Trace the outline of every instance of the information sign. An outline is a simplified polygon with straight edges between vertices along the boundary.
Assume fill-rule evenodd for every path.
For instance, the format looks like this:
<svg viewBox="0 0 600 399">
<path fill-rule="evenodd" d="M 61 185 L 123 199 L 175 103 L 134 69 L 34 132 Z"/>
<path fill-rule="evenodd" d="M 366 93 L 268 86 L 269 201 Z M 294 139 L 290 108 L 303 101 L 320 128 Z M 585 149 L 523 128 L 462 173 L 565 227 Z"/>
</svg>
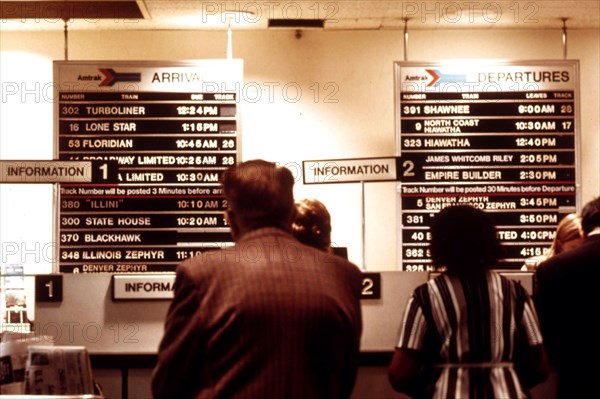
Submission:
<svg viewBox="0 0 600 399">
<path fill-rule="evenodd" d="M 116 301 L 121 300 L 172 300 L 176 273 L 167 273 L 153 274 L 149 273 L 135 274 L 116 274 L 112 276 L 112 299 Z M 363 273 L 361 296 L 361 300 L 374 299 L 381 299 L 381 273 Z"/>
<path fill-rule="evenodd" d="M 112 275 L 112 284 L 113 300 L 152 300 L 161 299 L 172 300 L 175 278 L 175 273 L 166 273 L 158 275 L 153 275 L 146 273 L 143 275 L 138 274 L 120 275 Z"/>
<path fill-rule="evenodd" d="M 98 184 L 115 182 L 117 170 L 115 162 L 94 161 L 69 161 L 39 160 L 35 161 L 29 160 L 0 160 L 0 183 L 39 183 L 43 184 L 62 183 L 98 183 Z"/>
<path fill-rule="evenodd" d="M 496 222 L 505 251 L 501 268 L 520 268 L 528 257 L 542 255 L 551 242 L 556 225 L 565 214 L 576 210 L 578 203 L 577 149 L 578 145 L 578 61 L 565 61 L 486 62 L 438 63 L 395 62 L 395 84 L 397 153 L 404 160 L 398 198 L 401 215 L 398 219 L 401 242 L 399 257 L 402 271 L 432 270 L 428 245 L 430 238 L 428 227 L 435 213 L 446 206 L 468 204 L 488 211 Z"/>
<path fill-rule="evenodd" d="M 222 172 L 238 161 L 241 148 L 239 96 L 243 79 L 243 65 L 241 60 L 204 60 L 185 62 L 66 61 L 53 64 L 56 93 L 55 112 L 55 158 L 66 161 L 110 161 L 118 165 L 116 182 L 109 184 L 60 184 L 58 195 L 58 218 L 56 232 L 59 248 L 57 256 L 60 272 L 169 272 L 184 259 L 209 249 L 231 244 L 229 229 L 223 215 L 226 205 L 219 183 Z"/>
<path fill-rule="evenodd" d="M 341 183 L 366 181 L 370 182 L 377 181 L 394 181 L 398 179 L 396 174 L 398 159 L 395 157 L 386 157 L 384 158 L 341 159 L 303 161 L 303 180 L 304 184 L 320 184 Z"/>
</svg>

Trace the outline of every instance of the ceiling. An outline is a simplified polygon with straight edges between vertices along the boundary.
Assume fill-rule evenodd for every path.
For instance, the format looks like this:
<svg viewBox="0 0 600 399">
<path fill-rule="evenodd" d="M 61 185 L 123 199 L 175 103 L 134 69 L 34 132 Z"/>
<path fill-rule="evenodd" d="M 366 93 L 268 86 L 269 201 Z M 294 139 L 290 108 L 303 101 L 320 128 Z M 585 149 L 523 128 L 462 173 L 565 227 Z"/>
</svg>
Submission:
<svg viewBox="0 0 600 399">
<path fill-rule="evenodd" d="M 449 29 L 562 29 L 563 24 L 569 29 L 600 29 L 600 0 L 563 1 L 545 0 L 529 1 L 503 0 L 421 0 L 409 1 L 389 0 L 385 1 L 369 0 L 326 1 L 306 0 L 207 1 L 183 0 L 32 1 L 0 1 L 0 27 L 2 31 L 64 30 L 66 19 L 68 30 L 166 30 L 211 29 L 224 30 L 229 27 L 235 29 L 299 29 L 352 30 L 401 30 L 405 27 L 410 30 Z"/>
</svg>

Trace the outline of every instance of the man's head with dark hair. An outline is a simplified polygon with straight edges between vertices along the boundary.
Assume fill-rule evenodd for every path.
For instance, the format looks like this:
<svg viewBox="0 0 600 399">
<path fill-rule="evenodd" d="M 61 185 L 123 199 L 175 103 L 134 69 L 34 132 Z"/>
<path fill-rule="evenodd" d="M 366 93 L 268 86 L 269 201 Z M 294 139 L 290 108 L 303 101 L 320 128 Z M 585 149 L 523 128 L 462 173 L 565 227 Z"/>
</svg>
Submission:
<svg viewBox="0 0 600 399">
<path fill-rule="evenodd" d="M 295 210 L 293 194 L 294 177 L 287 168 L 279 167 L 274 163 L 261 160 L 251 160 L 231 167 L 224 172 L 221 183 L 228 205 L 226 216 L 230 225 L 235 240 L 245 233 L 263 227 L 274 227 L 289 230 Z"/>
<path fill-rule="evenodd" d="M 451 206 L 443 209 L 435 216 L 431 225 L 432 240 L 430 246 L 433 263 L 437 266 L 445 266 L 448 272 L 462 275 L 480 272 L 489 269 L 496 264 L 502 253 L 501 247 L 497 237 L 495 225 L 489 216 L 483 211 L 470 206 Z"/>
<path fill-rule="evenodd" d="M 600 227 L 600 197 L 595 198 L 597 199 L 592 200 L 586 204 L 582 210 L 581 214 L 582 220 L 582 228 L 585 235 L 587 235 L 592 232 L 595 228 Z"/>
</svg>

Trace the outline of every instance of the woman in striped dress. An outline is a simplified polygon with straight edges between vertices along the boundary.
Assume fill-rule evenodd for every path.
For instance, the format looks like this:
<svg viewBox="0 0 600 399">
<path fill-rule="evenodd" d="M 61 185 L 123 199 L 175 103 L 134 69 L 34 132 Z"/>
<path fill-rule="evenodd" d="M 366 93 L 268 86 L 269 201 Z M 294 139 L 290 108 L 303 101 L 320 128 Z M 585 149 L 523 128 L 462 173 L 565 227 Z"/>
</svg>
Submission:
<svg viewBox="0 0 600 399">
<path fill-rule="evenodd" d="M 502 276 L 491 269 L 502 255 L 494 224 L 485 212 L 469 206 L 446 207 L 434 218 L 431 228 L 431 254 L 434 265 L 445 268 L 445 273 L 416 288 L 407 305 L 398 342 L 389 370 L 390 382 L 395 390 L 420 398 L 470 399 L 489 398 L 499 399 L 528 398 L 528 388 L 546 380 L 548 372 L 548 364 L 533 302 L 528 292 L 519 284 Z"/>
</svg>

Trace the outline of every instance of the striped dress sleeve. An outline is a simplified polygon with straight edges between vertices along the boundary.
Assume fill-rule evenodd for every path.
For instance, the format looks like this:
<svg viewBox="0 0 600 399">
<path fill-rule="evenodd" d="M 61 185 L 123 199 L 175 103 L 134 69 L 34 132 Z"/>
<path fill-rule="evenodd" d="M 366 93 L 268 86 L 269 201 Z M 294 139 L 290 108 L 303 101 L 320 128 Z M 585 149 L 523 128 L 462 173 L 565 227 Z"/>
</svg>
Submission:
<svg viewBox="0 0 600 399">
<path fill-rule="evenodd" d="M 421 307 L 417 300 L 415 294 L 412 295 L 407 304 L 403 319 L 397 348 L 420 350 L 422 347 L 427 327 L 426 321 Z"/>
<path fill-rule="evenodd" d="M 518 287 L 522 292 L 520 293 L 523 297 L 524 304 L 523 313 L 520 325 L 524 337 L 526 337 L 528 345 L 533 346 L 538 345 L 543 343 L 543 339 L 537 314 L 533 300 L 529 294 L 525 291 L 523 287 L 519 286 Z"/>
</svg>

